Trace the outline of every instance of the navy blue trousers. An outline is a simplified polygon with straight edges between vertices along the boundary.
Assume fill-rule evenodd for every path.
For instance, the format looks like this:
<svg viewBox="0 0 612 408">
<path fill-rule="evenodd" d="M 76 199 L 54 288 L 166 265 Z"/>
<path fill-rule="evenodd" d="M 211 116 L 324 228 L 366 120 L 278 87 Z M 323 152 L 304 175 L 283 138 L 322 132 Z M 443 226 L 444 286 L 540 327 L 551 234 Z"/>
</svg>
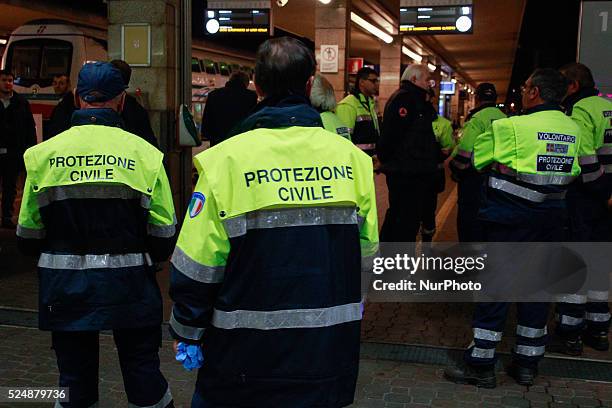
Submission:
<svg viewBox="0 0 612 408">
<path fill-rule="evenodd" d="M 167 383 L 160 370 L 160 363 L 158 352 L 161 345 L 161 326 L 131 329 L 117 329 L 113 331 L 114 340 L 118 351 L 120 365 L 128 402 L 134 406 L 146 407 L 151 406 L 167 407 L 173 402 Z M 52 346 L 55 351 L 60 374 L 59 387 L 69 387 L 69 402 L 61 403 L 62 407 L 69 408 L 82 408 L 89 407 L 98 401 L 99 332 L 95 331 L 53 331 L 52 336 Z"/>
<path fill-rule="evenodd" d="M 608 332 L 610 328 L 611 318 L 609 304 L 609 293 L 610 281 L 604 276 L 596 276 L 590 283 L 586 293 L 567 296 L 567 302 L 558 302 L 556 306 L 557 331 L 561 336 L 569 338 L 577 338 L 584 330 L 595 333 Z M 569 227 L 568 240 L 572 242 L 609 242 L 612 238 L 612 218 L 605 199 L 594 197 L 573 189 L 568 195 Z"/>
</svg>

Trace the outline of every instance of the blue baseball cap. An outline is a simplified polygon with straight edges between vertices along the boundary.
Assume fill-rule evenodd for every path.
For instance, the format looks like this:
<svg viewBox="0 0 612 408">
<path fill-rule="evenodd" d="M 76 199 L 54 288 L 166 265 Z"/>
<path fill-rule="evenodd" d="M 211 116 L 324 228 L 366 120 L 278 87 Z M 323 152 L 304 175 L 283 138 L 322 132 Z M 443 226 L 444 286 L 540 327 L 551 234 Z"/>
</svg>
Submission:
<svg viewBox="0 0 612 408">
<path fill-rule="evenodd" d="M 85 63 L 79 73 L 76 93 L 86 102 L 104 102 L 113 99 L 124 91 L 127 87 L 119 70 L 109 63 L 103 62 Z"/>
</svg>

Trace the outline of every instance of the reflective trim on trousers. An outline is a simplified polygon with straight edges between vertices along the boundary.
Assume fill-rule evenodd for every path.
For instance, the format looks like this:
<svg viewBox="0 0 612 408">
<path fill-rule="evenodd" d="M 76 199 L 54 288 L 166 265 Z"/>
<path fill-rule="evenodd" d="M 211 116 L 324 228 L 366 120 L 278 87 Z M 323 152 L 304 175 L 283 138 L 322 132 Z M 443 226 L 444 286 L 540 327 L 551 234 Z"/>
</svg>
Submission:
<svg viewBox="0 0 612 408">
<path fill-rule="evenodd" d="M 516 335 L 529 338 L 539 338 L 544 336 L 548 334 L 546 325 L 543 329 L 542 329 L 527 327 L 528 326 L 517 325 L 516 331 Z"/>
<path fill-rule="evenodd" d="M 140 199 L 142 207 L 148 209 L 150 206 L 151 198 L 144 194 L 125 185 L 79 184 L 71 185 L 51 187 L 45 189 L 39 193 L 37 197 L 39 208 L 45 207 L 53 202 L 70 199 L 122 199 L 127 200 Z"/>
<path fill-rule="evenodd" d="M 587 293 L 587 297 L 589 300 L 598 301 L 608 301 L 609 297 L 609 291 L 597 291 L 589 290 Z"/>
<path fill-rule="evenodd" d="M 221 329 L 236 329 L 241 328 L 263 330 L 269 330 L 293 328 L 313 328 L 328 327 L 344 323 L 361 320 L 360 303 L 351 303 L 326 308 L 265 311 L 238 310 L 230 312 L 222 311 L 215 309 L 213 314 L 212 325 Z"/>
<path fill-rule="evenodd" d="M 562 316 L 557 315 L 557 319 L 562 325 L 573 326 L 577 326 L 581 325 L 584 321 L 584 319 L 582 318 L 578 318 L 566 315 L 560 315 Z"/>
<path fill-rule="evenodd" d="M 577 177 L 572 175 L 539 174 L 534 174 L 517 172 L 513 169 L 507 166 L 497 163 L 492 168 L 502 174 L 515 177 L 517 180 L 536 185 L 567 185 L 574 181 Z"/>
<path fill-rule="evenodd" d="M 575 294 L 562 294 L 564 295 L 560 295 L 556 296 L 557 303 L 558 302 L 577 304 L 586 304 L 587 302 L 587 296 L 583 295 Z"/>
<path fill-rule="evenodd" d="M 371 116 L 369 115 L 357 115 L 355 121 L 357 122 L 368 121 L 372 122 L 373 121 Z"/>
<path fill-rule="evenodd" d="M 147 263 L 145 254 L 141 253 L 123 254 L 102 254 L 96 255 L 92 254 L 84 255 L 76 255 L 56 254 L 42 253 L 38 263 L 38 267 L 53 269 L 61 269 L 76 270 L 118 268 L 133 267 L 145 265 Z"/>
<path fill-rule="evenodd" d="M 170 318 L 168 323 L 176 333 L 183 338 L 194 340 L 200 340 L 205 330 L 204 328 L 189 326 L 183 324 L 177 321 L 174 315 L 174 311 L 172 311 Z"/>
<path fill-rule="evenodd" d="M 493 348 L 489 349 L 485 349 L 476 347 L 474 347 L 471 352 L 471 357 L 483 359 L 490 359 L 494 358 L 495 354 L 495 349 Z"/>
<path fill-rule="evenodd" d="M 37 229 L 25 227 L 20 224 L 17 225 L 16 236 L 26 239 L 44 239 L 46 235 L 46 231 L 44 228 L 40 229 Z"/>
<path fill-rule="evenodd" d="M 593 313 L 587 312 L 585 316 L 587 321 L 594 322 L 606 322 L 610 320 L 611 320 L 611 314 L 609 313 Z"/>
<path fill-rule="evenodd" d="M 473 328 L 474 338 L 477 339 L 497 342 L 501 341 L 503 332 L 499 332 L 495 331 L 479 328 Z"/>
<path fill-rule="evenodd" d="M 204 283 L 218 283 L 223 282 L 224 279 L 225 265 L 217 266 L 210 266 L 202 264 L 194 260 L 190 257 L 178 246 L 176 246 L 170 261 L 174 267 L 184 275 L 193 280 Z"/>
<path fill-rule="evenodd" d="M 170 391 L 169 387 L 168 387 L 165 394 L 164 395 L 160 401 L 153 405 L 146 406 L 142 406 L 131 403 L 128 402 L 128 408 L 165 408 L 173 399 L 172 395 Z"/>
<path fill-rule="evenodd" d="M 544 355 L 545 351 L 545 346 L 536 346 L 520 345 L 516 345 L 514 349 L 515 354 L 525 355 L 523 356 L 533 357 L 537 356 Z"/>
<path fill-rule="evenodd" d="M 595 155 L 590 155 L 580 156 L 578 159 L 579 164 L 582 165 L 586 165 L 598 163 L 598 157 L 595 153 Z"/>
<path fill-rule="evenodd" d="M 520 186 L 509 181 L 500 179 L 493 177 L 489 177 L 488 185 L 490 187 L 519 197 L 533 202 L 540 203 L 547 200 L 562 199 L 565 197 L 565 192 L 559 193 L 548 193 L 550 194 L 543 193 Z"/>
<path fill-rule="evenodd" d="M 323 225 L 344 224 L 353 224 L 358 225 L 358 219 L 355 207 L 302 207 L 300 208 L 289 208 L 270 210 L 263 210 L 251 212 L 245 215 L 225 220 L 224 225 L 226 232 L 230 238 L 245 235 L 248 230 L 290 227 Z"/>
</svg>

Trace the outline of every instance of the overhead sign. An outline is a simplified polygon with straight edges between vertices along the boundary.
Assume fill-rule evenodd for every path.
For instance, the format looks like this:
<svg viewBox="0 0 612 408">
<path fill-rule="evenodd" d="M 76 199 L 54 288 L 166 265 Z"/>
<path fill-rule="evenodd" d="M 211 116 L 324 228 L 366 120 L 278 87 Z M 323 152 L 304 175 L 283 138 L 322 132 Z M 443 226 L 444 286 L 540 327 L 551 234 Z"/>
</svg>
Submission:
<svg viewBox="0 0 612 408">
<path fill-rule="evenodd" d="M 429 5 L 415 5 L 415 0 L 401 0 L 400 4 L 400 33 L 435 35 L 444 34 L 469 34 L 473 33 L 473 6 L 471 0 L 458 0 L 446 3 L 454 3 L 450 5 L 439 5 L 442 3 L 431 0 Z"/>
<path fill-rule="evenodd" d="M 581 4 L 581 11 L 579 41 L 578 50 L 578 61 L 588 66 L 591 70 L 595 79 L 596 85 L 605 97 L 612 99 L 612 74 L 610 68 L 612 65 L 612 1 L 583 1 Z"/>
<path fill-rule="evenodd" d="M 321 45 L 320 52 L 320 60 L 321 64 L 320 71 L 322 73 L 338 73 L 338 65 L 339 58 L 338 45 Z"/>
<path fill-rule="evenodd" d="M 441 81 L 440 84 L 440 94 L 445 94 L 450 95 L 455 94 L 455 83 L 448 81 Z"/>
<path fill-rule="evenodd" d="M 347 63 L 348 71 L 349 74 L 357 74 L 357 73 L 364 65 L 364 59 L 362 58 L 349 58 Z"/>
<path fill-rule="evenodd" d="M 224 1 L 208 1 L 205 13 L 205 30 L 207 35 L 211 35 L 219 33 L 266 34 L 271 34 L 271 3 L 269 0 L 259 1 L 228 0 Z"/>
</svg>

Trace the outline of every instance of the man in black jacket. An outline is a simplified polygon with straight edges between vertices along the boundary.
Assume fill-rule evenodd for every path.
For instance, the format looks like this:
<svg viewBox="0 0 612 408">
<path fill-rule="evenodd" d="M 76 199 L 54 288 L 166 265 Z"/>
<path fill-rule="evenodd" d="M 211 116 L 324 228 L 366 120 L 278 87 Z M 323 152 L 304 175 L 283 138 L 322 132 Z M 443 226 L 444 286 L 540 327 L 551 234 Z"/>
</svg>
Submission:
<svg viewBox="0 0 612 408">
<path fill-rule="evenodd" d="M 248 89 L 249 79 L 245 73 L 237 72 L 232 74 L 224 88 L 216 89 L 210 92 L 208 96 L 203 115 L 202 124 L 202 135 L 210 140 L 210 145 L 213 146 L 225 140 L 230 137 L 230 130 L 245 118 L 246 118 L 257 103 L 257 96 L 255 92 Z"/>
<path fill-rule="evenodd" d="M 128 132 L 136 135 L 142 138 L 154 146 L 158 148 L 158 142 L 152 129 L 147 111 L 139 103 L 132 95 L 126 94 L 125 101 L 121 114 L 124 124 L 123 129 Z M 130 66 L 124 60 L 114 60 L 109 62 L 120 71 L 126 87 L 129 86 L 132 71 Z"/>
<path fill-rule="evenodd" d="M 75 105 L 74 95 L 70 88 L 71 85 L 69 77 L 65 74 L 55 75 L 53 82 L 54 91 L 57 95 L 61 95 L 61 99 L 57 106 L 53 110 L 48 127 L 44 135 L 44 139 L 46 140 L 70 128 L 71 119 L 72 115 L 76 108 Z"/>
<path fill-rule="evenodd" d="M 16 225 L 12 222 L 13 206 L 16 194 L 16 187 L 19 170 L 24 167 L 22 157 L 25 150 L 36 143 L 36 133 L 34 120 L 27 100 L 13 91 L 13 74 L 7 70 L 0 70 L 0 177 L 2 181 L 2 227 L 14 229 Z"/>
<path fill-rule="evenodd" d="M 386 174 L 389 197 L 389 206 L 381 232 L 381 241 L 392 242 L 414 242 L 420 226 L 427 214 L 427 210 L 435 201 L 437 193 L 437 177 L 440 148 L 433 131 L 432 123 L 437 116 L 432 104 L 427 101 L 427 94 L 429 86 L 429 72 L 427 66 L 414 64 L 407 67 L 402 76 L 400 89 L 391 96 L 385 107 L 381 138 L 378 144 L 378 158 L 382 166 L 381 170 Z"/>
</svg>

